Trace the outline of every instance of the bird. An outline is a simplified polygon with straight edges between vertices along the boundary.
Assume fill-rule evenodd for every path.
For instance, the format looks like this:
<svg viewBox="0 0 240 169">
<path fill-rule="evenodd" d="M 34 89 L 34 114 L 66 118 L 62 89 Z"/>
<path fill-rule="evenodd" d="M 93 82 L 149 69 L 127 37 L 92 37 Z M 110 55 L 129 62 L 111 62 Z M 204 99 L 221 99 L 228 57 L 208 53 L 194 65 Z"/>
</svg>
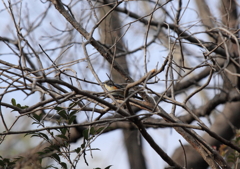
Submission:
<svg viewBox="0 0 240 169">
<path fill-rule="evenodd" d="M 124 98 L 124 90 L 126 86 L 126 85 L 119 84 L 115 83 L 111 80 L 106 80 L 108 81 L 104 81 L 103 83 L 105 87 L 113 96 L 118 97 Z M 133 97 L 136 98 L 143 100 L 141 99 L 143 98 L 138 97 L 137 94 L 134 94 Z M 133 93 L 133 91 L 130 91 L 129 94 Z"/>
</svg>

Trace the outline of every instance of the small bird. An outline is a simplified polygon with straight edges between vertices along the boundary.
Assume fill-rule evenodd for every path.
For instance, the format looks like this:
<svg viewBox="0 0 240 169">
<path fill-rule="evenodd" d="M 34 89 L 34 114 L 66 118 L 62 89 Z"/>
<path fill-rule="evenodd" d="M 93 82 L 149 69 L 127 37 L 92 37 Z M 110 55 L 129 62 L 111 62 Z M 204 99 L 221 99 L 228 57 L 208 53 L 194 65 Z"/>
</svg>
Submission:
<svg viewBox="0 0 240 169">
<path fill-rule="evenodd" d="M 115 84 L 112 80 L 108 80 L 102 83 L 104 84 L 104 85 L 107 90 L 114 96 L 118 96 L 123 97 L 124 95 L 124 86 L 123 86 L 119 84 Z"/>
<path fill-rule="evenodd" d="M 125 84 L 125 86 L 123 85 L 114 83 L 112 80 L 108 80 L 104 82 L 103 83 L 106 89 L 110 92 L 111 92 L 112 95 L 116 97 L 120 97 L 123 98 L 124 96 L 124 90 L 126 86 Z M 143 99 L 139 97 L 135 94 L 132 96 L 135 98 L 141 99 L 141 100 Z M 134 91 L 130 91 L 130 95 L 132 92 Z"/>
</svg>

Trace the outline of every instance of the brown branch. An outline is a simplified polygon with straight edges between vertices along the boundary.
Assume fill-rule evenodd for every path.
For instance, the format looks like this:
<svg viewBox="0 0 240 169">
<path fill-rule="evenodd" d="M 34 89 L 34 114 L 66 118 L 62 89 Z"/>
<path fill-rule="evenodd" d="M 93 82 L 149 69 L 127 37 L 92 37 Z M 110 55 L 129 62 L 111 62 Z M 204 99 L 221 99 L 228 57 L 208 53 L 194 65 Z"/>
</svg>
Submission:
<svg viewBox="0 0 240 169">
<path fill-rule="evenodd" d="M 90 44 L 95 47 L 96 50 L 111 64 L 112 64 L 113 68 L 117 71 L 127 80 L 127 79 L 131 82 L 133 82 L 133 80 L 122 68 L 114 59 L 113 61 L 113 54 L 104 47 L 101 43 L 97 41 L 91 36 L 90 35 L 66 10 L 63 6 L 62 2 L 59 0 L 51 0 L 55 7 L 65 18 L 85 39 L 87 39 Z"/>
<path fill-rule="evenodd" d="M 198 40 L 193 37 L 185 31 L 181 29 L 174 24 L 164 23 L 160 23 L 155 21 L 151 21 L 150 24 L 152 26 L 158 27 L 159 25 L 167 29 L 169 28 L 174 31 L 178 34 L 179 34 L 181 38 L 183 38 L 187 40 L 193 44 L 198 45 L 196 46 L 202 47 Z M 116 11 L 124 13 L 128 16 L 133 18 L 136 19 L 141 22 L 145 25 L 148 25 L 148 20 L 143 17 L 140 16 L 135 13 L 130 11 L 125 8 L 123 9 L 119 7 L 115 8 Z M 202 40 L 200 40 L 201 43 L 206 45 L 205 47 L 209 50 L 215 49 L 214 52 L 223 56 L 225 56 L 225 51 L 223 49 L 219 48 L 214 49 L 216 48 L 214 47 L 218 46 L 212 43 L 208 43 Z M 108 5 L 111 7 L 113 7 L 113 5 L 111 4 Z"/>
<path fill-rule="evenodd" d="M 194 110 L 191 110 L 199 117 L 203 117 L 210 114 L 212 110 L 214 110 L 218 105 L 223 104 L 229 102 L 235 102 L 240 101 L 240 96 L 233 88 L 233 90 L 227 93 L 223 92 L 214 96 L 214 98 L 213 98 L 206 103 L 202 106 Z M 195 119 L 190 115 L 184 115 L 179 117 L 180 120 L 186 123 L 190 123 Z"/>
</svg>

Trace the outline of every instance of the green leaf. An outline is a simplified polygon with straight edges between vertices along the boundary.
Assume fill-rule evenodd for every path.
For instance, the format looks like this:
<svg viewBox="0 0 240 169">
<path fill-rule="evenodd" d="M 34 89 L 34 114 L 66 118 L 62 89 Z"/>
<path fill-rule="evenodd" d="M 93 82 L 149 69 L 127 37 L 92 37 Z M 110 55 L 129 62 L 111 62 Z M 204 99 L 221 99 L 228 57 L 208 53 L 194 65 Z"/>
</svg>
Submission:
<svg viewBox="0 0 240 169">
<path fill-rule="evenodd" d="M 68 110 L 70 110 L 78 104 L 74 102 L 73 102 L 68 106 Z"/>
<path fill-rule="evenodd" d="M 55 152 L 55 154 L 52 154 L 51 157 L 59 162 L 61 161 L 59 155 L 58 156 Z"/>
<path fill-rule="evenodd" d="M 34 134 L 32 135 L 30 136 L 32 137 L 40 137 L 39 134 Z"/>
<path fill-rule="evenodd" d="M 73 122 L 76 118 L 76 116 L 74 114 L 73 117 L 72 115 L 68 121 L 68 124 L 72 124 Z"/>
<path fill-rule="evenodd" d="M 68 116 L 65 110 L 60 110 L 62 111 L 58 111 L 58 113 L 62 118 L 67 120 L 68 118 Z"/>
<path fill-rule="evenodd" d="M 95 134 L 95 129 L 96 128 L 92 127 L 90 129 L 90 134 L 93 135 Z"/>
<path fill-rule="evenodd" d="M 69 115 L 70 117 L 74 115 L 79 111 L 76 110 L 75 110 L 71 111 L 71 113 Z"/>
<path fill-rule="evenodd" d="M 63 110 L 63 108 L 55 106 L 57 107 L 53 108 L 58 111 Z"/>
<path fill-rule="evenodd" d="M 64 135 L 66 134 L 67 128 L 60 128 L 61 133 Z"/>
<path fill-rule="evenodd" d="M 46 151 L 51 152 L 55 150 L 56 150 L 56 146 L 55 145 L 51 145 L 51 146 L 45 148 Z"/>
<path fill-rule="evenodd" d="M 11 100 L 12 105 L 15 106 L 16 106 L 16 101 L 13 97 Z"/>
<path fill-rule="evenodd" d="M 56 150 L 58 152 L 60 152 L 60 150 L 59 146 L 55 145 L 51 145 L 51 146 L 44 148 L 44 150 L 40 152 L 37 152 L 41 155 L 42 155 L 46 154 L 50 152 L 51 153 Z"/>
<path fill-rule="evenodd" d="M 83 133 L 84 139 L 88 140 L 89 136 L 88 131 L 87 129 L 83 131 Z"/>
<path fill-rule="evenodd" d="M 5 165 L 5 164 L 1 159 L 0 161 L 0 166 L 4 167 Z"/>
<path fill-rule="evenodd" d="M 31 124 L 41 124 L 38 122 L 34 122 Z"/>
<path fill-rule="evenodd" d="M 25 137 L 29 135 L 33 136 L 31 135 L 36 133 L 34 132 L 30 132 L 28 133 L 27 133 L 23 136 Z"/>
<path fill-rule="evenodd" d="M 104 130 L 104 127 L 102 127 L 98 128 L 95 132 L 95 134 L 98 134 Z"/>
<path fill-rule="evenodd" d="M 40 115 L 34 114 L 33 113 L 33 117 L 39 122 L 41 121 L 41 113 Z"/>
<path fill-rule="evenodd" d="M 40 137 L 45 138 L 45 140 L 49 140 L 48 136 L 44 133 L 39 133 Z"/>
<path fill-rule="evenodd" d="M 113 165 L 110 165 L 105 168 L 106 169 L 111 169 L 109 168 Z"/>
<path fill-rule="evenodd" d="M 75 148 L 75 152 L 78 153 L 82 150 L 81 149 L 79 146 L 76 150 Z"/>
<path fill-rule="evenodd" d="M 59 164 L 65 169 L 67 169 L 67 167 L 66 163 L 62 162 Z"/>
<path fill-rule="evenodd" d="M 85 149 L 85 143 L 86 145 L 85 140 L 81 145 L 82 150 L 84 147 Z"/>
<path fill-rule="evenodd" d="M 10 161 L 10 159 L 6 158 L 5 158 L 2 160 L 6 163 L 9 163 Z"/>
<path fill-rule="evenodd" d="M 20 107 L 23 109 L 29 108 L 28 107 L 30 106 L 25 105 L 25 106 Z"/>
<path fill-rule="evenodd" d="M 45 153 L 46 155 L 46 152 L 40 152 L 42 151 L 36 153 L 40 156 L 44 156 Z"/>
</svg>

